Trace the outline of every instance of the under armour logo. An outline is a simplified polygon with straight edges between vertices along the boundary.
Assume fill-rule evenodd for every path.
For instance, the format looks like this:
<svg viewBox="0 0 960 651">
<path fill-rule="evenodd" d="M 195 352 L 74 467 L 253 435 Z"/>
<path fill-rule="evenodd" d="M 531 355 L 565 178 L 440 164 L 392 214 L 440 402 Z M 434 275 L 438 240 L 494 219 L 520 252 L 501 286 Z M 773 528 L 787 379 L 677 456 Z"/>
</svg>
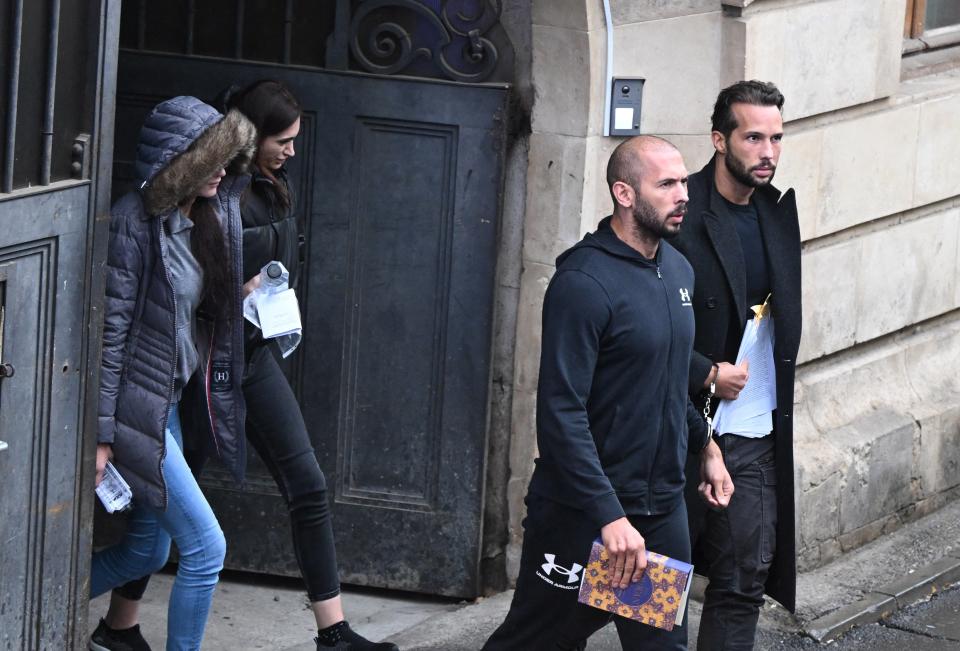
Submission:
<svg viewBox="0 0 960 651">
<path fill-rule="evenodd" d="M 682 305 L 687 306 L 691 305 L 691 300 L 690 295 L 688 289 L 684 288 L 680 288 L 679 291 Z"/>
<path fill-rule="evenodd" d="M 541 565 L 542 570 L 549 576 L 553 572 L 566 576 L 566 582 L 569 584 L 579 581 L 579 572 L 583 569 L 582 565 L 575 563 L 568 569 L 555 563 L 556 554 L 544 554 L 544 557 L 547 562 Z"/>
</svg>

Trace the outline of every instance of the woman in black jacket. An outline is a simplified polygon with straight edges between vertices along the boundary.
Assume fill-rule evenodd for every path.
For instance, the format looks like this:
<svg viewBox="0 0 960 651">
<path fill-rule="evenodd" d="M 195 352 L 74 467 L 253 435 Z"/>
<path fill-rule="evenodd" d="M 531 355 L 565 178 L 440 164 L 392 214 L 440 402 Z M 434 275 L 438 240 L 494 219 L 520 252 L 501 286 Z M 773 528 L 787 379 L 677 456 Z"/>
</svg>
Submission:
<svg viewBox="0 0 960 651">
<path fill-rule="evenodd" d="M 242 369 L 242 328 L 238 314 L 240 299 L 240 230 L 239 197 L 248 177 L 226 176 L 225 167 L 237 157 L 249 159 L 256 138 L 252 123 L 235 110 L 226 117 L 194 97 L 177 97 L 159 104 L 146 118 L 138 144 L 136 169 L 141 189 L 122 198 L 112 208 L 107 264 L 105 314 L 100 379 L 97 461 L 97 485 L 109 459 L 131 486 L 134 506 L 124 541 L 93 554 L 91 573 L 92 597 L 165 565 L 173 539 L 181 559 L 169 601 L 167 650 L 199 650 L 212 597 L 223 562 L 226 546 L 221 528 L 188 467 L 183 454 L 183 429 L 195 436 L 210 436 L 223 461 L 242 478 L 244 405 L 242 395 L 230 378 Z M 110 649 L 97 642 L 108 627 L 102 621 L 91 641 L 90 649 Z M 190 401 L 200 405 L 201 421 L 191 420 Z M 211 381 L 213 368 L 221 381 Z"/>
<path fill-rule="evenodd" d="M 352 651 L 395 651 L 397 647 L 390 642 L 372 643 L 351 630 L 343 614 L 326 482 L 315 455 L 299 405 L 277 362 L 278 349 L 253 331 L 247 338 L 247 367 L 243 383 L 244 395 L 247 401 L 247 437 L 269 469 L 288 505 L 295 552 L 318 628 L 317 649 L 337 648 L 339 641 L 349 642 Z M 262 79 L 228 99 L 229 104 L 244 113 L 257 127 L 259 136 L 252 181 L 242 200 L 244 277 L 250 279 L 245 287 L 249 292 L 259 284 L 259 269 L 272 260 L 281 261 L 289 271 L 291 287 L 296 284 L 300 265 L 299 245 L 300 231 L 294 208 L 293 194 L 285 169 L 286 160 L 295 155 L 294 141 L 299 132 L 301 107 L 294 95 L 280 82 Z"/>
<path fill-rule="evenodd" d="M 292 390 L 278 364 L 279 349 L 269 340 L 264 340 L 253 325 L 248 323 L 245 338 L 247 363 L 242 385 L 247 411 L 246 434 L 271 473 L 289 508 L 295 552 L 318 628 L 317 650 L 336 648 L 358 651 L 396 651 L 397 646 L 389 642 L 373 643 L 353 631 L 345 619 L 342 606 L 330 512 L 325 479 L 317 461 L 303 417 Z M 284 164 L 295 154 L 294 141 L 300 131 L 300 104 L 290 91 L 278 81 L 262 80 L 227 98 L 227 103 L 247 116 L 256 127 L 259 135 L 250 184 L 241 197 L 241 214 L 243 225 L 243 260 L 244 294 L 251 292 L 260 284 L 259 270 L 270 261 L 280 261 L 289 270 L 291 287 L 296 283 L 300 266 L 300 229 Z M 107 621 L 128 629 L 136 623 L 136 605 L 147 582 L 126 586 L 114 593 Z"/>
</svg>

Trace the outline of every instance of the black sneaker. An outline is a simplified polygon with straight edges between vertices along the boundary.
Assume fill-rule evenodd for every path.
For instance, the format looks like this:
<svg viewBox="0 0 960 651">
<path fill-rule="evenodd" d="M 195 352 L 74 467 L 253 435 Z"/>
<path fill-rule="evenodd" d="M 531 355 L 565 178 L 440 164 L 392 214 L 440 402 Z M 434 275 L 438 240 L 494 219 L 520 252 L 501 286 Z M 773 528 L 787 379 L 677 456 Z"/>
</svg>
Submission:
<svg viewBox="0 0 960 651">
<path fill-rule="evenodd" d="M 314 638 L 317 645 L 317 651 L 323 651 L 332 649 L 336 649 L 342 651 L 351 651 L 352 647 L 349 643 L 342 640 L 336 642 L 333 646 L 322 643 L 319 638 Z"/>
<path fill-rule="evenodd" d="M 88 647 L 90 651 L 151 651 L 150 647 L 141 634 L 139 624 L 127 629 L 115 630 L 108 627 L 102 618 L 92 636 Z"/>
<path fill-rule="evenodd" d="M 342 621 L 326 630 L 332 633 L 327 638 L 332 637 L 337 641 L 322 641 L 319 637 L 315 639 L 318 651 L 323 651 L 329 649 L 339 649 L 343 651 L 399 651 L 398 647 L 390 642 L 373 642 L 365 638 L 351 629 L 347 621 Z"/>
</svg>

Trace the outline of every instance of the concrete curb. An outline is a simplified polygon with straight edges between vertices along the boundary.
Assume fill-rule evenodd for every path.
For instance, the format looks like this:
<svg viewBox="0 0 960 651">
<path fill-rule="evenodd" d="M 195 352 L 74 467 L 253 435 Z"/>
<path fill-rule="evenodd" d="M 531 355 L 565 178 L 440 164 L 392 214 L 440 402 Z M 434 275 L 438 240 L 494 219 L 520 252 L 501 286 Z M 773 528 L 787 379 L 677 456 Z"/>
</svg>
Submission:
<svg viewBox="0 0 960 651">
<path fill-rule="evenodd" d="M 830 642 L 854 627 L 877 622 L 889 617 L 901 609 L 923 600 L 931 595 L 960 582 L 960 556 L 955 555 L 943 558 L 891 583 L 873 590 L 860 600 L 838 609 L 806 624 L 802 628 L 806 634 L 821 643 Z"/>
</svg>

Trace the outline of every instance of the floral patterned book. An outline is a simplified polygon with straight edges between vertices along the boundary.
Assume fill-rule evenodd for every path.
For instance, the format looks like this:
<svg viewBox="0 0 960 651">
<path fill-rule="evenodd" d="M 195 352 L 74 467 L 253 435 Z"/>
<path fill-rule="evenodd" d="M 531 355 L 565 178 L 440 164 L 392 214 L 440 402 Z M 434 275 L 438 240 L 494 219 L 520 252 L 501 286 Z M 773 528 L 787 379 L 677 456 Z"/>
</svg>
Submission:
<svg viewBox="0 0 960 651">
<path fill-rule="evenodd" d="M 584 572 L 578 599 L 581 603 L 669 631 L 676 625 L 682 624 L 693 576 L 693 565 L 662 555 L 647 551 L 647 565 L 641 580 L 624 588 L 612 588 L 608 579 L 613 570 L 609 566 L 609 556 L 601 541 L 597 539 L 594 543 Z"/>
</svg>

